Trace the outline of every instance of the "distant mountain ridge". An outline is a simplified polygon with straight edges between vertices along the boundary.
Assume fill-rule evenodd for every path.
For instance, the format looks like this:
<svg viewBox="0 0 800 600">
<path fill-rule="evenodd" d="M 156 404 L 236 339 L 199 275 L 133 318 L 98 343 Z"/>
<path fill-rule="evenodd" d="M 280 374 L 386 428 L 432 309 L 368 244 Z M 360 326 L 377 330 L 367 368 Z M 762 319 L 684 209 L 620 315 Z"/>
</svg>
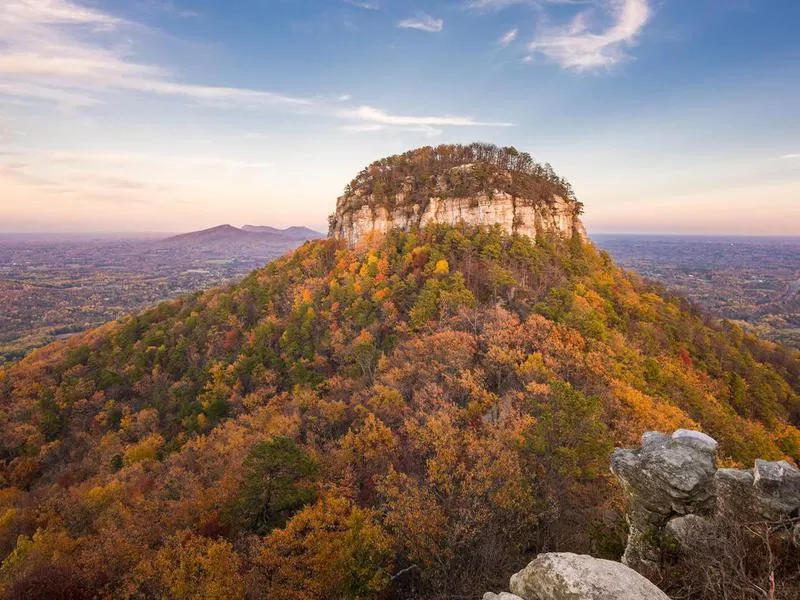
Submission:
<svg viewBox="0 0 800 600">
<path fill-rule="evenodd" d="M 304 226 L 293 226 L 283 229 L 276 228 L 269 226 L 262 226 L 244 225 L 240 230 L 252 233 L 270 233 L 294 238 L 309 239 L 317 239 L 326 236 L 322 233 Z"/>
<path fill-rule="evenodd" d="M 240 229 L 229 224 L 224 224 L 206 229 L 172 236 L 158 242 L 156 247 L 173 248 L 184 246 L 188 248 L 206 247 L 217 250 L 222 246 L 229 244 L 234 248 L 246 248 L 250 249 L 262 246 L 267 247 L 278 245 L 294 245 L 305 241 L 326 237 L 322 234 L 306 227 L 294 226 L 284 229 L 267 226 L 246 225 Z"/>
</svg>

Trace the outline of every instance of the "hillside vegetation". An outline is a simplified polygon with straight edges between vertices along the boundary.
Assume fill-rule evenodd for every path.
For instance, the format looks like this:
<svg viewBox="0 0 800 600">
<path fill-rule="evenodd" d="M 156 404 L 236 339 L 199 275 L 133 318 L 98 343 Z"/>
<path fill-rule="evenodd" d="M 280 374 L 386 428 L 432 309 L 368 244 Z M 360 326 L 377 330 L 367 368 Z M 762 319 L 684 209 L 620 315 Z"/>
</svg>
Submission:
<svg viewBox="0 0 800 600">
<path fill-rule="evenodd" d="M 478 598 L 485 590 L 502 588 L 509 576 L 542 551 L 565 550 L 619 558 L 624 544 L 622 493 L 607 471 L 614 445 L 635 446 L 644 430 L 702 429 L 720 441 L 725 462 L 751 464 L 755 457 L 800 459 L 800 364 L 797 354 L 749 336 L 733 325 L 704 318 L 683 301 L 614 267 L 609 256 L 580 241 L 512 236 L 495 229 L 431 226 L 420 232 L 390 234 L 373 246 L 349 250 L 335 240 L 311 242 L 232 286 L 173 301 L 36 352 L 0 375 L 0 597 L 229 598 Z"/>
<path fill-rule="evenodd" d="M 356 210 L 366 205 L 373 207 L 380 206 L 392 210 L 400 199 L 406 209 L 418 203 L 422 213 L 432 197 L 475 198 L 482 194 L 506 193 L 516 198 L 535 203 L 549 203 L 555 195 L 575 203 L 579 212 L 581 205 L 576 200 L 571 186 L 567 180 L 557 175 L 549 164 L 538 164 L 529 154 L 510 147 L 503 148 L 490 144 L 475 143 L 468 145 L 442 145 L 435 147 L 427 146 L 376 161 L 360 172 L 346 187 L 344 196 L 340 200 L 339 210 Z"/>
</svg>

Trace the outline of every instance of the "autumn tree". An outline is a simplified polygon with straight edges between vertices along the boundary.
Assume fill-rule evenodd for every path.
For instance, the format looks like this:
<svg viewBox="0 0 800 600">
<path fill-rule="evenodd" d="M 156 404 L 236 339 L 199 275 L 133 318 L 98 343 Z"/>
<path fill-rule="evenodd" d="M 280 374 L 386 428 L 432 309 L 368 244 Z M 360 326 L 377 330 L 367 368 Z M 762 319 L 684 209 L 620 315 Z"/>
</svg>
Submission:
<svg viewBox="0 0 800 600">
<path fill-rule="evenodd" d="M 289 437 L 279 436 L 268 441 L 260 442 L 252 447 L 244 462 L 245 476 L 243 485 L 233 511 L 236 520 L 240 521 L 245 527 L 259 534 L 265 534 L 276 527 L 280 527 L 294 511 L 313 500 L 315 494 L 311 479 L 317 471 L 317 463 Z"/>
<path fill-rule="evenodd" d="M 387 587 L 390 579 L 392 560 L 391 539 L 379 524 L 373 511 L 352 506 L 348 500 L 335 497 L 326 497 L 300 511 L 288 522 L 285 528 L 275 530 L 265 539 L 254 560 L 254 566 L 250 574 L 250 588 L 252 597 L 278 597 L 290 600 L 323 600 L 331 598 L 346 598 L 356 600 L 367 600 L 375 597 Z"/>
</svg>

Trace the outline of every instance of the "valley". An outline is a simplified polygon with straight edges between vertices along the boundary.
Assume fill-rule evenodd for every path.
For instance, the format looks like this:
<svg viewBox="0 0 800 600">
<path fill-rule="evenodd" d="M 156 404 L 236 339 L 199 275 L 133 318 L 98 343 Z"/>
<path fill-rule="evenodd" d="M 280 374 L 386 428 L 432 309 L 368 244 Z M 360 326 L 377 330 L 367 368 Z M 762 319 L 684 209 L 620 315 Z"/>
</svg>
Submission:
<svg viewBox="0 0 800 600">
<path fill-rule="evenodd" d="M 657 236 L 600 234 L 591 237 L 598 247 L 607 250 L 622 267 L 635 271 L 643 277 L 662 284 L 671 292 L 683 296 L 715 316 L 731 320 L 761 337 L 800 349 L 800 237 Z"/>
<path fill-rule="evenodd" d="M 0 364 L 17 360 L 34 348 L 156 304 L 163 300 L 190 294 L 233 281 L 320 234 L 306 228 L 254 232 L 224 227 L 167 238 L 155 235 L 89 236 L 0 235 Z"/>
</svg>

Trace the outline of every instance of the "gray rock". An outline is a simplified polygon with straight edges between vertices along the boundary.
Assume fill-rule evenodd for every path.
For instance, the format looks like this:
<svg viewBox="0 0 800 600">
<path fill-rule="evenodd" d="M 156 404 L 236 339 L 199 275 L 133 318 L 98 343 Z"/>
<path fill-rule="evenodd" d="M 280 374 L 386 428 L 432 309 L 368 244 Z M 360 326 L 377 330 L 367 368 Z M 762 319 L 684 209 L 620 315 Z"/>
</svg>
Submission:
<svg viewBox="0 0 800 600">
<path fill-rule="evenodd" d="M 612 457 L 611 470 L 621 481 L 630 496 L 626 516 L 630 535 L 621 561 L 651 579 L 661 576 L 659 569 L 665 548 L 678 550 L 686 556 L 718 551 L 713 548 L 722 539 L 715 533 L 718 529 L 738 523 L 771 522 L 777 535 L 791 540 L 800 547 L 800 527 L 795 519 L 800 516 L 800 470 L 786 461 L 773 462 L 757 459 L 753 470 L 729 469 L 716 469 L 717 442 L 706 434 L 689 430 L 677 430 L 670 436 L 654 432 L 644 433 L 640 449 L 617 449 Z"/>
<path fill-rule="evenodd" d="M 678 440 L 683 443 L 694 446 L 702 450 L 707 450 L 711 452 L 715 452 L 717 448 L 718 444 L 716 440 L 704 433 L 696 431 L 683 429 L 679 429 L 672 434 L 671 439 Z"/>
<path fill-rule="evenodd" d="M 640 450 L 616 449 L 611 460 L 611 470 L 623 483 L 631 495 L 646 510 L 667 517 L 673 513 L 682 514 L 700 511 L 713 497 L 713 476 L 716 470 L 715 446 L 700 438 L 683 435 L 673 438 L 649 436 L 643 439 L 644 446 Z"/>
<path fill-rule="evenodd" d="M 525 600 L 516 595 L 506 592 L 501 592 L 497 594 L 490 592 L 486 592 L 483 597 L 483 600 Z"/>
<path fill-rule="evenodd" d="M 643 449 L 663 446 L 669 439 L 669 437 L 659 432 L 650 431 L 644 433 L 642 436 L 641 445 Z"/>
<path fill-rule="evenodd" d="M 622 562 L 647 576 L 657 576 L 661 552 L 658 542 L 661 531 L 669 519 L 681 515 L 711 512 L 714 505 L 714 476 L 716 469 L 716 442 L 706 434 L 679 429 L 671 436 L 653 432 L 644 433 L 641 449 L 616 449 L 611 459 L 611 471 L 620 479 L 629 495 L 629 506 L 626 516 L 629 526 L 629 536 Z"/>
<path fill-rule="evenodd" d="M 708 544 L 707 542 L 714 529 L 712 522 L 697 515 L 691 514 L 671 519 L 666 525 L 664 531 L 667 536 L 676 543 L 679 549 L 685 552 L 694 551 L 702 551 Z"/>
<path fill-rule="evenodd" d="M 645 578 L 621 563 L 570 553 L 550 553 L 540 555 L 524 569 L 512 576 L 510 583 L 512 593 L 526 600 L 668 600 L 668 596 Z"/>
<path fill-rule="evenodd" d="M 755 500 L 754 477 L 751 471 L 729 468 L 718 469 L 715 475 L 716 509 L 718 514 L 745 520 L 752 520 L 756 517 Z"/>
<path fill-rule="evenodd" d="M 754 484 L 757 506 L 758 510 L 765 519 L 772 520 L 783 520 L 793 515 L 800 507 L 800 470 L 785 461 L 774 462 L 756 459 L 754 470 Z"/>
</svg>

